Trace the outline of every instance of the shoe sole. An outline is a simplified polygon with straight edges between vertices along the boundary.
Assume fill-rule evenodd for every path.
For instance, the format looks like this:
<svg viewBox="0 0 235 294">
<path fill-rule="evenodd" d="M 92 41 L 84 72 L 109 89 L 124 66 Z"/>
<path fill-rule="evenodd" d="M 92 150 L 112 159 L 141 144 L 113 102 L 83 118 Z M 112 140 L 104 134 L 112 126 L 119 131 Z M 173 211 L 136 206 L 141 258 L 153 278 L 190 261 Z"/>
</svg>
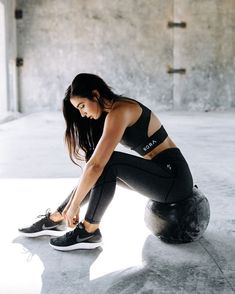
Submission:
<svg viewBox="0 0 235 294">
<path fill-rule="evenodd" d="M 62 251 L 69 251 L 81 249 L 94 249 L 103 245 L 103 242 L 98 242 L 100 243 L 79 243 L 69 246 L 63 247 L 65 246 L 57 246 L 53 245 L 50 243 L 49 243 L 51 247 L 57 250 Z"/>
<path fill-rule="evenodd" d="M 43 236 L 53 236 L 58 237 L 63 235 L 66 231 L 56 231 L 48 230 L 44 230 L 42 231 L 41 231 L 33 233 L 29 233 L 19 232 L 21 236 L 28 237 L 30 238 L 31 237 L 33 238 Z"/>
</svg>

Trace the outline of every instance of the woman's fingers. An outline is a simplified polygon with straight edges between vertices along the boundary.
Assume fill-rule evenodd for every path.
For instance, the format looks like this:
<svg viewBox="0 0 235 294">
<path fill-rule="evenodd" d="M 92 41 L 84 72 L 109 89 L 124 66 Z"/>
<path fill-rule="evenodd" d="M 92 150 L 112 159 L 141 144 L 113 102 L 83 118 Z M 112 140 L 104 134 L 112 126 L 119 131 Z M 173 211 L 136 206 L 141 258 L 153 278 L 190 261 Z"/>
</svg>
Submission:
<svg viewBox="0 0 235 294">
<path fill-rule="evenodd" d="M 76 225 L 78 224 L 79 220 L 78 216 L 74 216 L 73 219 L 73 224 Z"/>
<path fill-rule="evenodd" d="M 78 215 L 74 216 L 75 217 L 69 216 L 69 215 L 65 213 L 64 215 L 64 219 L 67 226 L 73 228 L 78 224 L 79 220 L 79 219 Z"/>
<path fill-rule="evenodd" d="M 69 227 L 73 228 L 78 224 L 79 220 L 79 212 L 80 208 L 79 207 L 75 209 L 71 205 L 67 204 L 67 205 L 64 209 L 62 213 L 63 216 L 66 224 Z"/>
</svg>

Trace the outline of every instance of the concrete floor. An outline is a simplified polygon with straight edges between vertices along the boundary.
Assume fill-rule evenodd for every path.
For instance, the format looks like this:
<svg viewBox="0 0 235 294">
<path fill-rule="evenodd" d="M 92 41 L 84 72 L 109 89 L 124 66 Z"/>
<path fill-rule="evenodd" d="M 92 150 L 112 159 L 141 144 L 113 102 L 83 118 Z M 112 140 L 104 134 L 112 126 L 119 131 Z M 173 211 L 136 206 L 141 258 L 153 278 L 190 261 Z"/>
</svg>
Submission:
<svg viewBox="0 0 235 294">
<path fill-rule="evenodd" d="M 38 214 L 43 214 L 48 207 L 55 208 L 78 182 L 80 170 L 70 162 L 63 141 L 64 124 L 61 113 L 47 113 L 29 115 L 0 125 L 0 175 L 1 217 L 2 228 L 0 257 L 1 263 L 0 294 L 61 294 L 80 293 L 113 294 L 120 293 L 124 294 L 181 293 L 213 293 L 224 294 L 235 293 L 235 198 L 234 169 L 235 159 L 234 155 L 235 137 L 235 113 L 160 113 L 159 117 L 170 135 L 182 151 L 189 163 L 196 183 L 209 199 L 211 208 L 211 220 L 203 238 L 196 242 L 182 245 L 167 245 L 151 234 L 145 226 L 143 216 L 146 199 L 137 193 L 118 188 L 114 199 L 105 215 L 101 228 L 104 240 L 104 248 L 91 251 L 84 250 L 64 253 L 53 250 L 48 244 L 49 237 L 42 237 L 34 239 L 23 238 L 18 235 L 17 228 L 31 223 Z"/>
</svg>

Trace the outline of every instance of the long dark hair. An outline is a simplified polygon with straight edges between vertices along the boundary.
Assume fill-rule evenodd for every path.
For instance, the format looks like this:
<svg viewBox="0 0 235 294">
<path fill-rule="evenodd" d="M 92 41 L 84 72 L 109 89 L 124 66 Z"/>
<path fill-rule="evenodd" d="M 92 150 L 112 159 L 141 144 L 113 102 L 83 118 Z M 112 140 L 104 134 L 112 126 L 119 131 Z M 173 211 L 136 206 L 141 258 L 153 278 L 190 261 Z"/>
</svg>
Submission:
<svg viewBox="0 0 235 294">
<path fill-rule="evenodd" d="M 102 134 L 105 118 L 108 113 L 104 112 L 99 119 L 95 120 L 84 117 L 82 117 L 79 110 L 74 107 L 70 101 L 71 97 L 78 96 L 92 100 L 94 99 L 92 92 L 95 90 L 99 91 L 100 96 L 97 100 L 103 110 L 105 106 L 105 100 L 113 102 L 122 99 L 122 96 L 115 94 L 107 84 L 97 75 L 86 73 L 79 73 L 73 80 L 71 84 L 66 91 L 63 101 L 63 114 L 66 122 L 65 141 L 68 146 L 69 154 L 70 157 L 73 162 L 78 165 L 78 160 L 84 160 L 88 161 L 92 154 Z M 80 153 L 80 148 L 85 154 L 85 156 Z"/>
</svg>

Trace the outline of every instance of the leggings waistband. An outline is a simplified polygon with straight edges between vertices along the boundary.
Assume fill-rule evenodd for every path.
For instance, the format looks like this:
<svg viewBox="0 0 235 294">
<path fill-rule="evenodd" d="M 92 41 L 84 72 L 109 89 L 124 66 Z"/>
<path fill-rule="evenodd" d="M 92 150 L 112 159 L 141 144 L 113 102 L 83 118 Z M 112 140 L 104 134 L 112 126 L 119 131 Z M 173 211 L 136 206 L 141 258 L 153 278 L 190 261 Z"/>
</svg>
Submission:
<svg viewBox="0 0 235 294">
<path fill-rule="evenodd" d="M 185 159 L 182 154 L 179 148 L 173 147 L 175 148 L 171 148 L 164 150 L 155 156 L 155 157 L 151 159 L 156 162 L 162 162 L 169 161 L 182 160 L 184 161 Z"/>
</svg>

